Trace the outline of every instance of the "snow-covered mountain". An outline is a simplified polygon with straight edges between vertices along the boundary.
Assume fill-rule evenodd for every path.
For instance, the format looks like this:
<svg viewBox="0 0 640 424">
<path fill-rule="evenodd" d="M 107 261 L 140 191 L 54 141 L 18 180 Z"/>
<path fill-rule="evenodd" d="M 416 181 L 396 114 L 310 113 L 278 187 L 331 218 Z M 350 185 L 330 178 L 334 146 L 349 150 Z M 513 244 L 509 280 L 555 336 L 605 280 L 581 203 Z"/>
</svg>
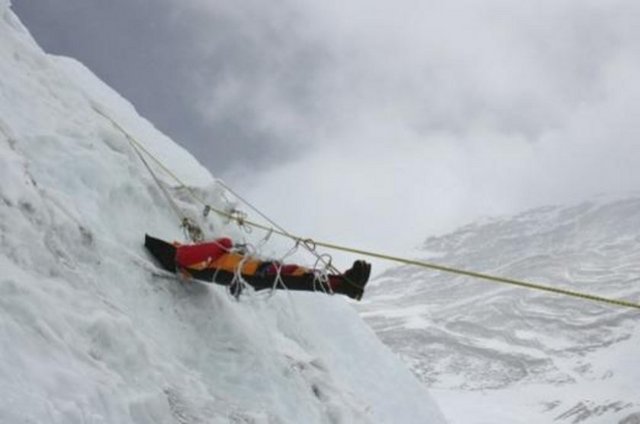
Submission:
<svg viewBox="0 0 640 424">
<path fill-rule="evenodd" d="M 431 390 L 451 423 L 640 423 L 640 310 L 625 308 L 406 266 L 388 270 L 369 290 L 360 311 L 383 341 L 399 353 Z M 467 226 L 447 235 L 429 238 L 424 244 L 423 260 L 506 277 L 516 278 L 640 303 L 640 196 L 611 197 L 568 207 L 544 207 L 511 218 L 493 219 Z"/>
<path fill-rule="evenodd" d="M 273 297 L 246 294 L 236 303 L 222 287 L 198 283 L 183 284 L 175 278 L 160 278 L 142 246 L 145 232 L 167 239 L 184 240 L 175 215 L 123 134 L 95 110 L 108 114 L 214 206 L 225 207 L 225 201 L 214 178 L 189 154 L 136 114 L 134 108 L 73 59 L 45 55 L 13 13 L 7 0 L 0 0 L 0 423 L 354 423 L 441 423 L 444 419 L 425 388 L 381 342 L 342 298 L 312 293 L 277 293 Z M 197 219 L 202 208 L 188 202 L 177 190 L 171 190 L 181 208 Z M 235 231 L 211 216 L 205 229 L 212 235 Z"/>
</svg>

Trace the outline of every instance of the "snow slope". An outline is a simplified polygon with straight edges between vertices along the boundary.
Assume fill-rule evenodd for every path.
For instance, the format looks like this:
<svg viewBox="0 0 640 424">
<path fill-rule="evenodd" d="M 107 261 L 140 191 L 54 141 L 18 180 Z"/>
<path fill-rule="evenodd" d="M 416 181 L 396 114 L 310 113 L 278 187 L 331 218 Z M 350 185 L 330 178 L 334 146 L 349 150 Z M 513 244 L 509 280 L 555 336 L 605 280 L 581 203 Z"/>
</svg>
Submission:
<svg viewBox="0 0 640 424">
<path fill-rule="evenodd" d="M 137 115 L 133 107 L 74 60 L 43 54 L 11 10 L 7 0 L 0 2 L 0 423 L 442 423 L 443 418 L 426 390 L 360 320 L 353 308 L 341 298 L 311 293 L 279 293 L 270 297 L 249 294 L 236 303 L 222 287 L 197 283 L 184 285 L 172 278 L 160 278 L 141 245 L 145 232 L 168 239 L 183 239 L 174 214 L 121 132 L 97 113 L 96 108 L 109 114 L 212 204 L 223 207 L 227 204 L 213 178 L 195 159 Z M 174 189 L 182 208 L 196 218 L 201 210 Z M 212 218 L 206 229 L 210 234 L 235 231 Z"/>
<path fill-rule="evenodd" d="M 400 354 L 431 390 L 450 422 L 467 424 L 492 423 L 540 423 L 631 424 L 640 422 L 640 311 L 424 270 L 413 267 L 401 267 L 387 271 L 369 291 L 361 312 L 384 341 Z M 511 218 L 491 219 L 464 227 L 450 234 L 429 238 L 423 246 L 425 260 L 503 276 L 517 278 L 640 303 L 640 195 L 604 197 L 573 206 L 539 208 Z"/>
</svg>

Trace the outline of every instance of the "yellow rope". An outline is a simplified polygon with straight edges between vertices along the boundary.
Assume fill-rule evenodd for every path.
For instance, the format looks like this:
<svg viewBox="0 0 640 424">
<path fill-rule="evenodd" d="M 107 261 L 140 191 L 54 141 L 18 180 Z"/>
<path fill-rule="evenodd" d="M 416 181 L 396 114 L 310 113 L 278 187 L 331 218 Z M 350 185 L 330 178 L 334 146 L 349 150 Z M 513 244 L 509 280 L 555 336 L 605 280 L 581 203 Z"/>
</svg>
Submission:
<svg viewBox="0 0 640 424">
<path fill-rule="evenodd" d="M 592 294 L 554 287 L 511 278 L 500 277 L 488 274 L 416 260 L 333 244 L 295 236 L 281 229 L 277 229 L 254 222 L 234 214 L 219 210 L 209 205 L 157 158 L 115 121 L 98 109 L 93 109 L 108 120 L 126 136 L 128 140 L 149 157 L 164 171 L 179 184 L 180 188 L 185 188 L 194 200 L 221 216 L 233 221 L 289 238 L 303 245 L 311 244 L 334 250 L 356 254 L 434 270 L 506 284 L 541 291 L 564 295 L 576 298 L 629 308 L 640 309 L 640 303 L 619 299 L 614 299 Z"/>
<path fill-rule="evenodd" d="M 326 243 L 315 241 L 317 245 L 327 248 L 392 261 L 408 265 L 412 265 L 435 270 L 443 272 L 456 274 L 501 283 L 513 285 L 526 288 L 549 292 L 614 305 L 640 309 L 640 304 L 624 300 L 613 299 L 591 294 L 534 283 L 510 278 L 500 277 L 482 273 L 421 261 L 352 248 Z"/>
</svg>

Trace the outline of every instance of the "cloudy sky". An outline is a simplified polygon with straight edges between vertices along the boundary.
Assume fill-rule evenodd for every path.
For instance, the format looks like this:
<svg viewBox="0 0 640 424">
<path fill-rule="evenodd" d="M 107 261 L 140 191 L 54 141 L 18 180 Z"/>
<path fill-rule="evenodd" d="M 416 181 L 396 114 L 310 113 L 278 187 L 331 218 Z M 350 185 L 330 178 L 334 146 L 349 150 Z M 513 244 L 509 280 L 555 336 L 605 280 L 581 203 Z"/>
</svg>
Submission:
<svg viewBox="0 0 640 424">
<path fill-rule="evenodd" d="M 14 9 L 46 51 L 76 57 L 136 105 L 140 113 L 198 157 L 217 177 L 221 177 L 291 231 L 324 240 L 397 253 L 417 245 L 429 234 L 445 232 L 480 216 L 511 213 L 542 204 L 572 202 L 602 193 L 635 190 L 640 182 L 640 3 L 636 0 L 539 0 L 531 3 L 506 0 L 355 0 L 338 2 L 310 0 L 13 0 Z"/>
</svg>

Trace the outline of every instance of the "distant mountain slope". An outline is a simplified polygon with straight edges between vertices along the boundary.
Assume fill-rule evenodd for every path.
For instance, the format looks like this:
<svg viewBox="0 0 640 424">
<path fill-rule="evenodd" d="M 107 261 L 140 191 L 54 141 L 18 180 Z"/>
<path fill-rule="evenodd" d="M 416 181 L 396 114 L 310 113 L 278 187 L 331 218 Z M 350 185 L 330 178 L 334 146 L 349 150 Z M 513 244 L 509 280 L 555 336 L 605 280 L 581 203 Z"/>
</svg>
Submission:
<svg viewBox="0 0 640 424">
<path fill-rule="evenodd" d="M 402 356 L 416 374 L 432 389 L 452 422 L 468 423 L 503 422 L 499 417 L 523 423 L 536 422 L 635 423 L 640 409 L 640 372 L 637 365 L 640 357 L 640 311 L 435 272 L 413 267 L 399 267 L 386 272 L 369 291 L 360 311 L 384 342 Z M 508 219 L 493 219 L 464 227 L 454 233 L 428 239 L 424 245 L 425 260 L 487 273 L 640 302 L 640 200 L 640 196 L 596 201 L 569 207 L 549 207 L 533 210 Z"/>
<path fill-rule="evenodd" d="M 176 216 L 122 133 L 95 111 L 97 107 L 115 119 L 210 203 L 221 207 L 226 204 L 213 177 L 189 154 L 136 114 L 134 108 L 75 60 L 49 56 L 42 52 L 9 8 L 8 0 L 0 0 L 0 423 L 106 424 L 291 423 L 443 423 L 442 416 L 426 390 L 360 320 L 353 308 L 337 296 L 280 292 L 272 297 L 247 294 L 237 303 L 221 287 L 199 283 L 185 284 L 158 271 L 142 247 L 145 231 L 167 239 L 183 240 Z M 203 209 L 182 199 L 166 180 L 163 185 L 176 196 L 176 202 L 189 214 L 197 218 Z M 212 217 L 217 231 L 234 231 Z"/>
</svg>

